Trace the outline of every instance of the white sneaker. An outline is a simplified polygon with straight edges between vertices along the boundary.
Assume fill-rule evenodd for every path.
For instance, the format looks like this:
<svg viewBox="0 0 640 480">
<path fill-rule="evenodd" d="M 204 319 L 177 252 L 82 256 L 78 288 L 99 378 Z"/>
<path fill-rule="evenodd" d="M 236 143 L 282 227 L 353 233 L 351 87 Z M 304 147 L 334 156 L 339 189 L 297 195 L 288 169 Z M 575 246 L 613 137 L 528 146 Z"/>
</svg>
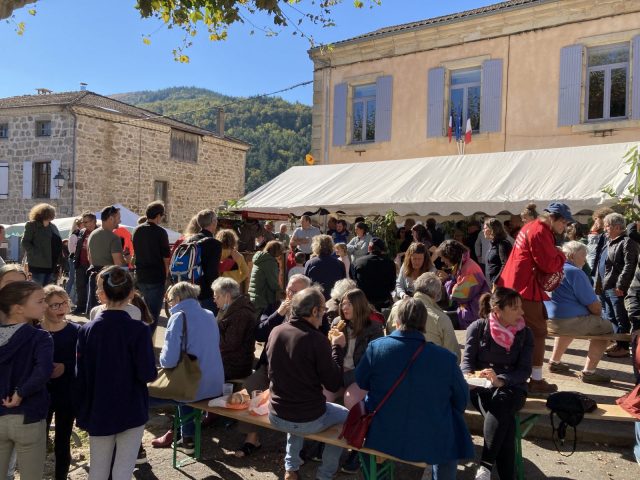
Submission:
<svg viewBox="0 0 640 480">
<path fill-rule="evenodd" d="M 477 471 L 475 478 L 475 480 L 490 480 L 491 478 L 491 471 L 484 466 L 480 466 Z"/>
</svg>

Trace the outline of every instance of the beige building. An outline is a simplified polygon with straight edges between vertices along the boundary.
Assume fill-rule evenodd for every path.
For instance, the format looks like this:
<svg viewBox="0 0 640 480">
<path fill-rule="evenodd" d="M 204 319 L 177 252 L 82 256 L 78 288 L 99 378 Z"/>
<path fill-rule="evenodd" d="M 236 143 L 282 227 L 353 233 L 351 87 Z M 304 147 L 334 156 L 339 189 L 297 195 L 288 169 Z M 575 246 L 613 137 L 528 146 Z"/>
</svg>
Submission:
<svg viewBox="0 0 640 480">
<path fill-rule="evenodd" d="M 463 134 L 468 120 L 473 131 L 471 143 L 466 145 L 466 154 L 636 141 L 640 138 L 640 2 L 625 0 L 513 0 L 474 10 L 383 29 L 336 43 L 330 49 L 316 48 L 309 51 L 314 64 L 312 152 L 317 163 L 337 163 L 399 159 L 458 154 L 456 143 L 448 140 L 448 126 L 451 118 L 454 132 L 459 125 Z"/>
<path fill-rule="evenodd" d="M 119 203 L 143 215 L 146 204 L 158 198 L 166 203 L 169 228 L 181 230 L 195 212 L 205 208 L 216 208 L 226 200 L 240 198 L 244 193 L 245 160 L 249 145 L 239 140 L 190 125 L 87 91 L 66 93 L 34 95 L 0 99 L 0 223 L 9 224 L 25 221 L 29 210 L 35 203 L 46 202 L 57 206 L 59 218 L 76 215 L 86 210 L 95 211 L 114 203 Z M 60 189 L 60 177 L 65 179 Z"/>
</svg>

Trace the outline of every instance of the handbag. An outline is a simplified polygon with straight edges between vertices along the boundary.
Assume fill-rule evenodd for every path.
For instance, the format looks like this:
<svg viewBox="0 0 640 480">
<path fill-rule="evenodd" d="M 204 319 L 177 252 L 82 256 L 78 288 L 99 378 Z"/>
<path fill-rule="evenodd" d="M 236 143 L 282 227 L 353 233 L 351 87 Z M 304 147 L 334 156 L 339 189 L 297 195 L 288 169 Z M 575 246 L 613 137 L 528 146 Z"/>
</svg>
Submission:
<svg viewBox="0 0 640 480">
<path fill-rule="evenodd" d="M 564 269 L 562 269 L 558 272 L 550 273 L 546 273 L 541 271 L 534 266 L 533 271 L 537 282 L 540 286 L 545 292 L 550 292 L 556 289 L 561 283 L 564 277 Z M 528 235 L 527 231 L 525 235 L 526 236 L 527 244 L 531 253 L 531 246 Z"/>
<path fill-rule="evenodd" d="M 423 342 L 418 348 L 401 374 L 396 381 L 376 407 L 371 413 L 367 413 L 364 402 L 359 402 L 350 409 L 346 420 L 338 439 L 344 438 L 349 445 L 359 450 L 364 444 L 371 423 L 374 417 L 405 377 L 411 366 L 423 350 L 427 342 Z"/>
<path fill-rule="evenodd" d="M 181 354 L 177 365 L 172 368 L 163 368 L 159 369 L 157 379 L 148 384 L 149 395 L 153 397 L 164 399 L 191 401 L 195 400 L 202 374 L 199 365 L 197 357 L 187 353 L 187 318 L 185 312 L 181 311 L 179 312 L 183 317 L 183 323 L 181 343 Z"/>
<path fill-rule="evenodd" d="M 568 392 L 564 391 L 551 394 L 548 398 L 546 404 L 547 408 L 551 411 L 550 416 L 552 428 L 552 438 L 555 446 L 559 453 L 564 456 L 570 456 L 575 452 L 577 441 L 577 433 L 576 426 L 582 421 L 584 414 L 594 411 L 597 407 L 597 403 L 589 397 L 579 392 Z M 561 452 L 559 446 L 563 444 L 568 426 L 572 427 L 574 431 L 573 445 L 571 453 L 566 455 Z M 554 418 L 554 414 L 558 416 L 560 420 L 558 428 L 555 427 Z"/>
</svg>

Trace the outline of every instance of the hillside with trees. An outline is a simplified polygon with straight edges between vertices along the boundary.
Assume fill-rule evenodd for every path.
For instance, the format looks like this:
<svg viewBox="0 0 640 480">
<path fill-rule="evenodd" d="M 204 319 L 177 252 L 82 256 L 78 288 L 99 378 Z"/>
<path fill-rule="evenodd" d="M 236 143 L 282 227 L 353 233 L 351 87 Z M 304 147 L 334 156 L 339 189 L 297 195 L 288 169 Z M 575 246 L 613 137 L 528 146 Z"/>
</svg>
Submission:
<svg viewBox="0 0 640 480">
<path fill-rule="evenodd" d="M 254 190 L 292 166 L 303 164 L 305 155 L 310 152 L 311 140 L 311 107 L 298 103 L 291 103 L 278 97 L 246 98 L 225 96 L 206 89 L 190 87 L 177 87 L 154 91 L 146 91 L 112 95 L 115 99 L 128 103 L 213 131 L 217 131 L 217 107 L 224 106 L 225 114 L 225 134 L 240 139 L 252 145 L 247 157 L 246 174 L 246 192 Z"/>
</svg>

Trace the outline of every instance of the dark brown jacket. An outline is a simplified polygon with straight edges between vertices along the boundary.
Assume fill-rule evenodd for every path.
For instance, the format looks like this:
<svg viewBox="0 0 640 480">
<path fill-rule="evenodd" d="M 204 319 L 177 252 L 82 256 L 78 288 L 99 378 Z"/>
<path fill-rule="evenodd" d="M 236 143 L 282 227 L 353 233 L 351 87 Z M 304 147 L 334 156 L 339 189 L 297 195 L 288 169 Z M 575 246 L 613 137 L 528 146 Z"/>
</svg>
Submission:
<svg viewBox="0 0 640 480">
<path fill-rule="evenodd" d="M 245 378 L 251 374 L 254 360 L 255 344 L 255 332 L 256 316 L 255 309 L 247 296 L 240 296 L 230 304 L 226 310 L 220 312 L 217 319 L 220 333 L 220 349 L 224 368 L 225 380 L 241 378 Z"/>
<path fill-rule="evenodd" d="M 271 395 L 269 408 L 271 413 L 284 420 L 299 423 L 306 423 L 320 418 L 326 412 L 326 400 L 323 394 L 323 387 L 332 392 L 338 391 L 342 386 L 342 366 L 343 348 L 332 346 L 326 336 L 303 319 L 292 317 L 290 322 L 278 326 L 271 333 L 267 347 L 268 367 Z"/>
</svg>

